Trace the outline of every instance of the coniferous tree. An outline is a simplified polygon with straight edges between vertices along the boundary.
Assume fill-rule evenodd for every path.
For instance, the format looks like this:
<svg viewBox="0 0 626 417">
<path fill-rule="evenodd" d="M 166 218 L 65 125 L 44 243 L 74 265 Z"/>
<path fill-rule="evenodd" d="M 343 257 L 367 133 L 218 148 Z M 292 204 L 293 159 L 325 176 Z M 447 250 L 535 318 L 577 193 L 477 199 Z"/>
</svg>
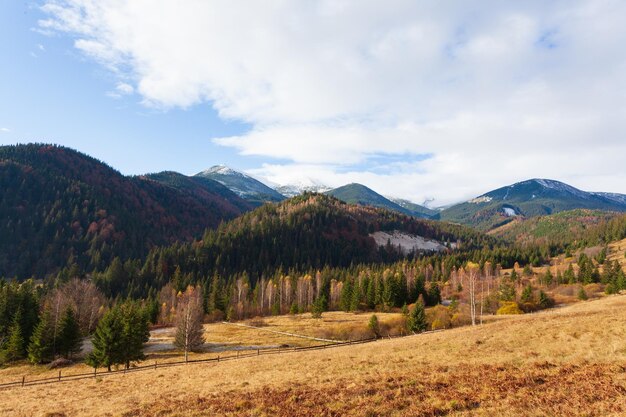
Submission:
<svg viewBox="0 0 626 417">
<path fill-rule="evenodd" d="M 407 331 L 415 333 L 420 333 L 426 330 L 427 326 L 425 310 L 423 302 L 419 298 L 413 308 L 407 320 Z"/>
<path fill-rule="evenodd" d="M 554 305 L 554 300 L 547 295 L 543 290 L 540 290 L 539 292 L 537 305 L 538 304 L 542 309 L 553 307 Z"/>
<path fill-rule="evenodd" d="M 130 367 L 130 362 L 144 359 L 143 346 L 149 339 L 149 332 L 148 321 L 145 313 L 136 302 L 126 302 L 121 307 L 122 329 L 121 362 L 128 370 Z M 202 307 L 200 301 L 198 308 L 202 313 Z"/>
<path fill-rule="evenodd" d="M 312 318 L 320 318 L 322 317 L 322 313 L 325 311 L 326 307 L 326 298 L 323 294 L 322 296 L 318 297 L 314 302 L 311 310 Z"/>
<path fill-rule="evenodd" d="M 57 346 L 58 353 L 66 358 L 70 358 L 75 354 L 79 353 L 81 349 L 81 338 L 79 325 L 75 317 L 74 310 L 70 307 L 68 307 L 63 315 L 59 324 Z"/>
<path fill-rule="evenodd" d="M 41 316 L 40 321 L 36 327 L 31 338 L 28 348 L 28 358 L 31 363 L 38 364 L 49 362 L 53 360 L 55 355 L 54 348 L 54 324 L 49 309 L 46 309 Z"/>
<path fill-rule="evenodd" d="M 524 289 L 522 292 L 520 299 L 522 303 L 529 303 L 533 301 L 533 298 L 532 287 L 529 283 Z"/>
<path fill-rule="evenodd" d="M 23 334 L 21 320 L 22 322 L 22 313 L 21 309 L 18 309 L 14 316 L 13 321 L 9 329 L 7 345 L 0 354 L 0 359 L 3 361 L 13 361 L 21 359 L 25 357 L 25 340 Z"/>
<path fill-rule="evenodd" d="M 378 338 L 380 337 L 380 325 L 377 317 L 374 313 L 370 318 L 368 325 L 369 330 L 371 330 L 375 337 Z"/>
<path fill-rule="evenodd" d="M 111 372 L 111 366 L 120 363 L 122 356 L 121 352 L 122 336 L 122 327 L 120 309 L 116 306 L 103 315 L 97 326 L 92 340 L 93 348 L 92 352 L 88 356 L 86 362 L 95 368 L 103 366 L 107 368 Z"/>
<path fill-rule="evenodd" d="M 433 306 L 439 304 L 441 301 L 441 295 L 439 287 L 437 283 L 433 281 L 430 285 L 428 292 L 428 305 Z"/>
</svg>

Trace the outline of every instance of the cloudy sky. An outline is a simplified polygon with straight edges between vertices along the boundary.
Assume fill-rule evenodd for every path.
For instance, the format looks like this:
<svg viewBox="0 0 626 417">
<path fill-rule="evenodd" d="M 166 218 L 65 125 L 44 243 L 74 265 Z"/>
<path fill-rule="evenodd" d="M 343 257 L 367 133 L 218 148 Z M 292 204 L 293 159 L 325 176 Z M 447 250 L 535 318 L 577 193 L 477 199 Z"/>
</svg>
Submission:
<svg viewBox="0 0 626 417">
<path fill-rule="evenodd" d="M 511 1 L 342 1 L 132 0 L 48 0 L 39 2 L 0 5 L 0 54 L 13 59 L 0 73 L 0 143 L 39 141 L 60 143 L 85 151 L 128 174 L 171 169 L 190 174 L 222 162 L 279 184 L 315 179 L 332 186 L 358 181 L 383 194 L 404 197 L 419 203 L 434 198 L 434 206 L 466 199 L 503 185 L 533 177 L 555 178 L 586 190 L 626 192 L 626 2 L 617 0 Z"/>
</svg>

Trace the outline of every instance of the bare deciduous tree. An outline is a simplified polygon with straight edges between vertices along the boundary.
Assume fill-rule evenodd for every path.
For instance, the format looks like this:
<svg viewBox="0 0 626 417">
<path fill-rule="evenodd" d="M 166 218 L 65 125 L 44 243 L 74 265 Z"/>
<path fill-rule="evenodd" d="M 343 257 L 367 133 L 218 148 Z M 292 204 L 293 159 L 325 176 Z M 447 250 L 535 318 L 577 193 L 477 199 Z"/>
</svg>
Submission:
<svg viewBox="0 0 626 417">
<path fill-rule="evenodd" d="M 179 295 L 176 311 L 176 334 L 174 343 L 176 347 L 184 351 L 185 361 L 188 361 L 188 353 L 195 350 L 204 343 L 203 324 L 202 292 L 200 287 L 195 287 L 189 286 L 185 292 Z"/>
</svg>

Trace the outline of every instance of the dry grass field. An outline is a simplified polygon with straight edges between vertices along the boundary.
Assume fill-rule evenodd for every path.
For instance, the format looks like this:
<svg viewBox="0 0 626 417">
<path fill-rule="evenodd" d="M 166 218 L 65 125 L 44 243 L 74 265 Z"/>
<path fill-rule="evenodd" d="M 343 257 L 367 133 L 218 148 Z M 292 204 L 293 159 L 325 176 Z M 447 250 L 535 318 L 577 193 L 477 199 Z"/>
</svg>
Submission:
<svg viewBox="0 0 626 417">
<path fill-rule="evenodd" d="M 326 350 L 249 358 L 231 362 L 189 365 L 86 380 L 12 389 L 0 392 L 0 414 L 14 416 L 344 416 L 626 416 L 626 296 L 611 296 L 542 313 L 507 317 L 479 327 L 465 327 L 434 333 Z"/>
</svg>

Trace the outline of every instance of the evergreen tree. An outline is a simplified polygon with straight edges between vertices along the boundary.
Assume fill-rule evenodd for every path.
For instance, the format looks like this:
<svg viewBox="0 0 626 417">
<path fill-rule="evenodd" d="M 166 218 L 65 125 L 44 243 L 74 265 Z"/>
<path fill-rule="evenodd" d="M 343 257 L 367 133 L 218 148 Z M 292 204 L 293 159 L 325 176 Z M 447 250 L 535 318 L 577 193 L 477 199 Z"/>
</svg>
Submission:
<svg viewBox="0 0 626 417">
<path fill-rule="evenodd" d="M 380 337 L 380 327 L 379 322 L 377 317 L 374 313 L 370 318 L 368 325 L 369 330 L 371 330 L 375 337 L 378 338 Z"/>
<path fill-rule="evenodd" d="M 358 281 L 355 281 L 354 285 L 353 285 L 351 298 L 350 305 L 350 311 L 354 311 L 355 312 L 359 310 L 360 302 L 360 294 L 361 296 L 360 287 Z"/>
<path fill-rule="evenodd" d="M 121 354 L 122 334 L 122 328 L 120 308 L 116 306 L 104 314 L 97 326 L 92 340 L 93 348 L 92 352 L 88 356 L 86 362 L 95 368 L 103 366 L 107 367 L 108 371 L 112 371 L 110 366 L 121 363 L 122 353 Z"/>
<path fill-rule="evenodd" d="M 28 348 L 28 358 L 31 363 L 38 364 L 49 362 L 54 359 L 54 324 L 49 310 L 47 308 L 41 316 L 39 324 L 36 327 L 31 338 Z"/>
<path fill-rule="evenodd" d="M 341 291 L 340 306 L 342 310 L 346 312 L 350 311 L 351 306 L 352 296 L 353 289 L 352 280 L 348 279 L 343 282 L 343 286 Z"/>
<path fill-rule="evenodd" d="M 22 313 L 21 309 L 18 309 L 14 316 L 12 324 L 9 330 L 8 340 L 6 346 L 0 354 L 0 358 L 4 361 L 13 361 L 21 359 L 25 357 L 25 341 L 23 334 L 21 322 L 22 320 Z"/>
<path fill-rule="evenodd" d="M 125 365 L 126 369 L 130 368 L 130 362 L 133 361 L 143 360 L 145 357 L 143 353 L 143 346 L 149 339 L 149 330 L 147 318 L 139 306 L 136 302 L 127 302 L 122 305 L 122 345 L 122 355 L 120 363 Z M 200 302 L 198 310 L 202 311 Z"/>
<path fill-rule="evenodd" d="M 539 292 L 537 305 L 538 303 L 539 307 L 543 309 L 552 307 L 554 304 L 554 300 L 547 295 L 543 290 L 540 290 Z"/>
<path fill-rule="evenodd" d="M 427 326 L 425 310 L 424 305 L 420 299 L 418 299 L 414 306 L 413 310 L 411 312 L 407 321 L 407 331 L 415 333 L 420 333 L 426 330 Z"/>
<path fill-rule="evenodd" d="M 441 296 L 439 287 L 437 283 L 433 281 L 430 285 L 429 287 L 427 301 L 428 299 L 427 304 L 431 306 L 438 305 L 441 301 Z"/>
<path fill-rule="evenodd" d="M 408 317 L 409 315 L 409 311 L 408 307 L 406 303 L 404 303 L 401 310 L 403 316 Z"/>
<path fill-rule="evenodd" d="M 68 307 L 63 315 L 59 324 L 57 345 L 58 353 L 67 358 L 71 358 L 73 354 L 79 353 L 81 349 L 81 340 L 80 329 L 75 317 L 74 310 L 70 307 Z"/>
<path fill-rule="evenodd" d="M 520 299 L 522 303 L 530 303 L 533 301 L 533 297 L 532 288 L 530 284 L 528 284 L 524 289 L 522 292 Z"/>
<path fill-rule="evenodd" d="M 578 292 L 578 299 L 583 301 L 588 299 L 587 293 L 586 292 L 583 286 L 581 286 Z"/>
<path fill-rule="evenodd" d="M 311 309 L 312 318 L 320 318 L 322 317 L 322 313 L 325 311 L 326 307 L 326 298 L 323 294 L 322 296 L 318 297 L 314 302 Z"/>
</svg>

